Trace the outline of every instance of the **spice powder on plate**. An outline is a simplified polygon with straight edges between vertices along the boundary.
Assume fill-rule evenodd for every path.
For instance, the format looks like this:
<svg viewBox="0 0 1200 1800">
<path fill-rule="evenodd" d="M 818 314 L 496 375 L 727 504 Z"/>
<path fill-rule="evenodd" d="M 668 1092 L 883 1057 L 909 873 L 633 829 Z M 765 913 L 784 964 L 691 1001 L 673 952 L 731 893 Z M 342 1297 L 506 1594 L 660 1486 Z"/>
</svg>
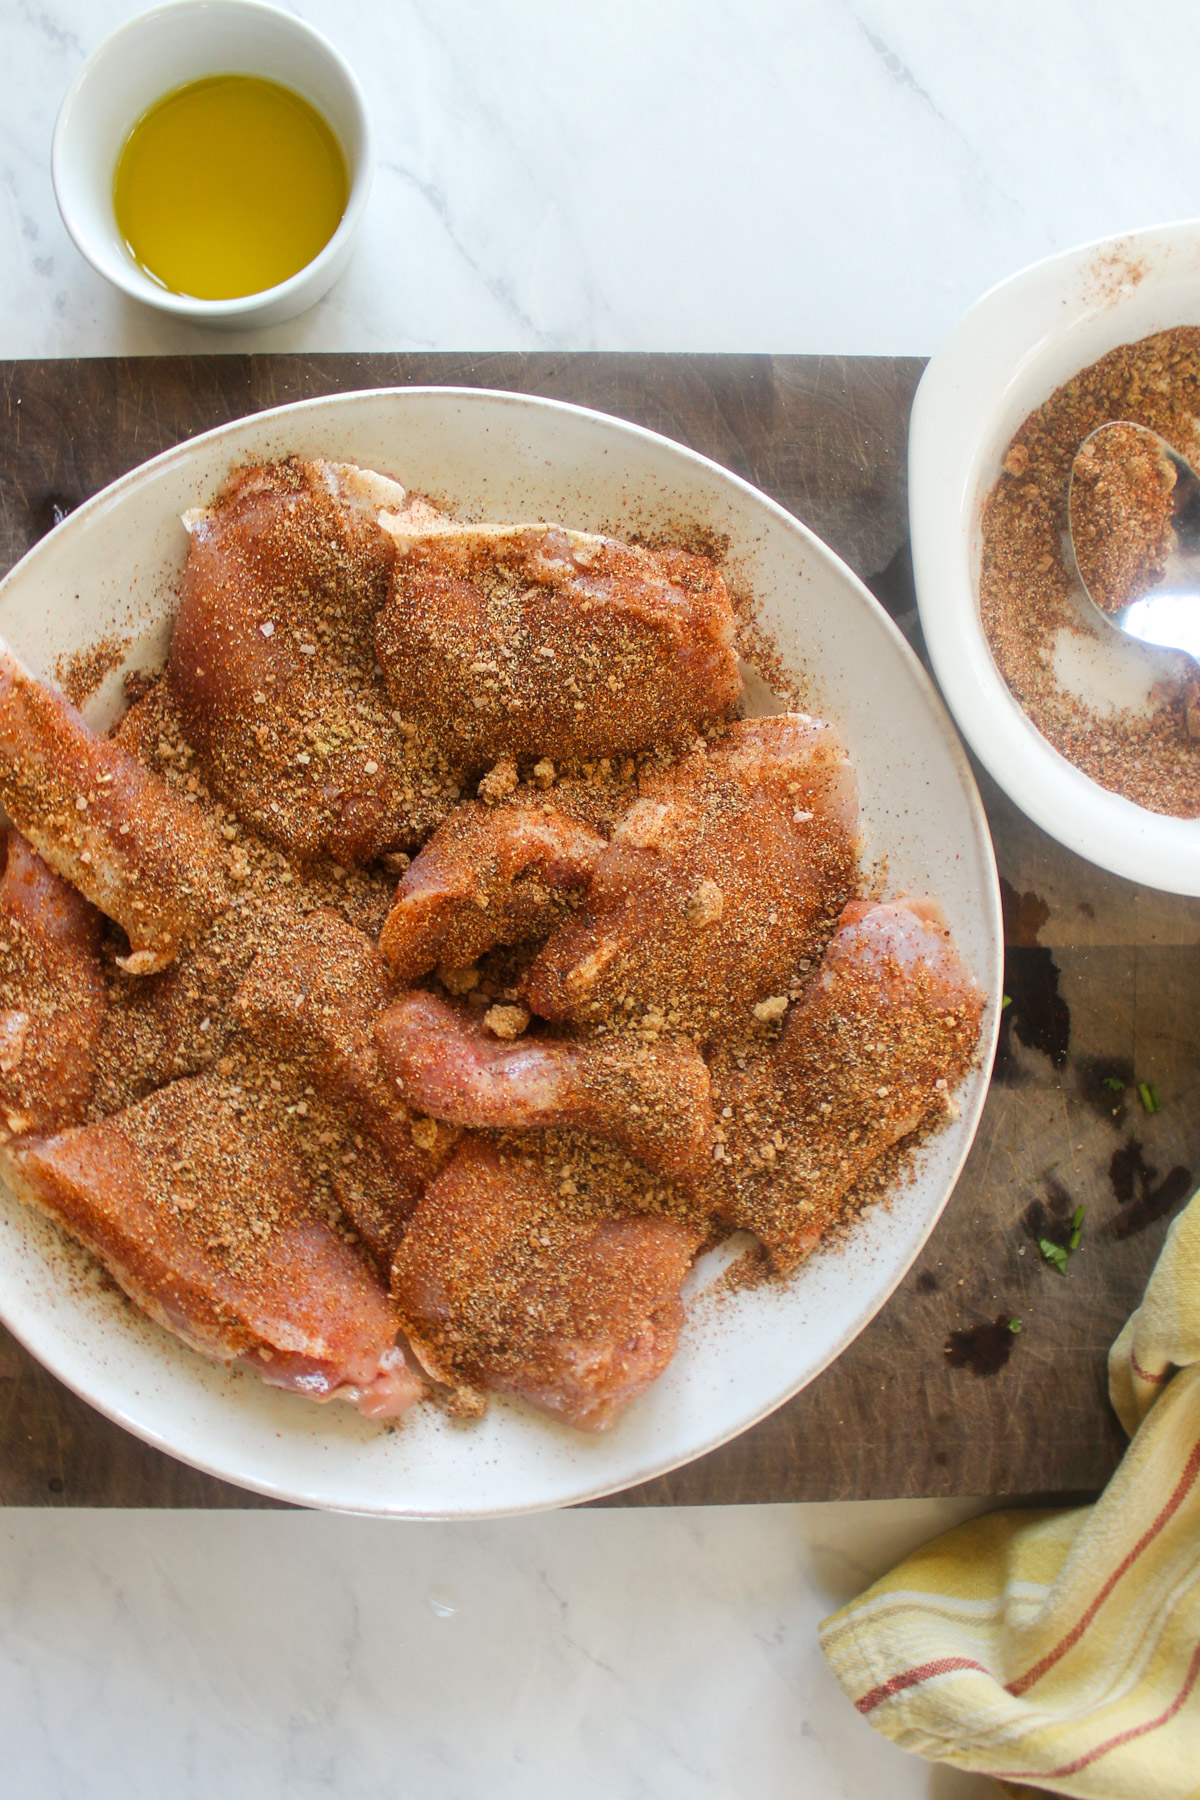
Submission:
<svg viewBox="0 0 1200 1800">
<path fill-rule="evenodd" d="M 1188 735 L 1188 710 L 1196 717 L 1197 675 L 1186 657 L 1165 657 L 1164 672 L 1143 708 L 1093 706 L 1065 686 L 1055 667 L 1056 649 L 1064 634 L 1093 635 L 1105 628 L 1088 622 L 1068 553 L 1068 498 L 1073 460 L 1085 439 L 1102 424 L 1120 419 L 1151 428 L 1194 466 L 1200 466 L 1200 328 L 1180 327 L 1120 347 L 1076 375 L 1027 418 L 1014 437 L 984 509 L 980 597 L 982 623 L 996 663 L 1017 700 L 1044 737 L 1073 764 L 1100 785 L 1152 811 L 1187 818 L 1200 816 L 1200 742 Z M 1134 659 L 1144 654 L 1137 645 L 1121 646 Z"/>
</svg>

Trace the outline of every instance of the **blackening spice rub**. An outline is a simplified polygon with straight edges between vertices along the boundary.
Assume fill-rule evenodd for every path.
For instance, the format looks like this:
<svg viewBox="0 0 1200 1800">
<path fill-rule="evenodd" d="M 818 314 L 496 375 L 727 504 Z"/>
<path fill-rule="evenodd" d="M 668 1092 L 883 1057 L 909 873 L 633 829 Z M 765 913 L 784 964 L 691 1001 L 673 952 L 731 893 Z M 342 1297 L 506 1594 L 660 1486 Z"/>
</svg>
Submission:
<svg viewBox="0 0 1200 1800">
<path fill-rule="evenodd" d="M 993 656 L 1010 689 L 1039 731 L 1063 756 L 1100 785 L 1152 811 L 1187 818 L 1200 816 L 1200 742 L 1189 734 L 1189 711 L 1197 719 L 1196 669 L 1185 656 L 1161 657 L 1162 674 L 1142 707 L 1094 706 L 1067 687 L 1055 662 L 1065 636 L 1093 636 L 1068 553 L 1068 499 L 1073 461 L 1085 439 L 1102 424 L 1119 419 L 1151 428 L 1194 466 L 1200 458 L 1200 328 L 1180 327 L 1119 347 L 1075 376 L 1024 421 L 1009 447 L 1000 477 L 985 502 L 980 587 L 981 619 Z M 1131 659 L 1144 654 L 1129 644 Z"/>
</svg>

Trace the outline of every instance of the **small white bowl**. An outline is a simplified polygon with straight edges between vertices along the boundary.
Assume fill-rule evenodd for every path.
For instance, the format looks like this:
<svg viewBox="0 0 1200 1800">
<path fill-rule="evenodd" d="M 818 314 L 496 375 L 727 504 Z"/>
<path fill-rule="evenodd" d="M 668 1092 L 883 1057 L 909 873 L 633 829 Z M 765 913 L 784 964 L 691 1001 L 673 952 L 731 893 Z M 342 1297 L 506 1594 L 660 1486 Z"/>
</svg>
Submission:
<svg viewBox="0 0 1200 1800">
<path fill-rule="evenodd" d="M 1007 446 L 1024 419 L 1070 377 L 1119 345 L 1180 324 L 1200 327 L 1200 221 L 1190 220 L 1098 241 L 1037 264 L 991 290 L 971 308 L 929 364 L 915 398 L 909 440 L 909 501 L 914 569 L 921 622 L 937 678 L 966 740 L 1000 786 L 1044 830 L 1089 861 L 1140 884 L 1186 895 L 1200 895 L 1200 822 L 1154 814 L 1089 780 L 1044 739 L 1016 701 L 993 660 L 981 623 L 978 598 L 984 500 L 997 478 Z"/>
<path fill-rule="evenodd" d="M 107 39 L 85 62 L 62 103 L 52 142 L 52 179 L 61 216 L 77 248 L 98 272 L 130 296 L 173 315 L 217 327 L 261 326 L 289 320 L 319 300 L 343 269 L 368 199 L 373 173 L 373 140 L 363 95 L 353 71 L 332 46 L 310 26 L 257 0 L 176 0 L 133 19 Z M 168 292 L 149 278 L 128 253 L 116 222 L 112 193 L 116 165 L 128 132 L 147 109 L 171 90 L 209 75 L 242 73 L 274 80 L 306 98 L 330 124 L 345 156 L 350 185 L 346 210 L 335 233 L 318 255 L 291 278 L 264 291 L 232 299 L 205 300 Z"/>
</svg>

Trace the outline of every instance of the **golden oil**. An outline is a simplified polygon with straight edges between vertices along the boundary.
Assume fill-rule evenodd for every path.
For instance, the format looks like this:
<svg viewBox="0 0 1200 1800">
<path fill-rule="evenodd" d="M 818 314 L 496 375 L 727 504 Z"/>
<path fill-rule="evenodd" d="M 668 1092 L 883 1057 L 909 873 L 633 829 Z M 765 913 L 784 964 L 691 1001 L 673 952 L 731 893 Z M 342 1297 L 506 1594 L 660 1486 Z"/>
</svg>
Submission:
<svg viewBox="0 0 1200 1800">
<path fill-rule="evenodd" d="M 152 279 L 171 292 L 202 299 L 229 299 L 263 291 L 294 275 L 319 253 L 338 227 L 348 199 L 348 175 L 342 151 L 329 124 L 307 101 L 279 83 L 231 73 L 190 83 L 163 96 L 136 122 L 123 147 L 114 177 L 114 206 L 119 230 L 132 257 Z"/>
</svg>

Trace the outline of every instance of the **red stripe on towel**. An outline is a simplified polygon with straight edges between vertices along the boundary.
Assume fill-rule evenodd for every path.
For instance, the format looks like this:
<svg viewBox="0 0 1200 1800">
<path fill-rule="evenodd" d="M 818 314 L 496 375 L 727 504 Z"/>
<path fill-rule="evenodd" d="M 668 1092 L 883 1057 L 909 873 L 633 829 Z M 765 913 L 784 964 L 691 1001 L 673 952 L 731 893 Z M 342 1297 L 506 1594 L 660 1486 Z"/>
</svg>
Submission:
<svg viewBox="0 0 1200 1800">
<path fill-rule="evenodd" d="M 967 1669 L 989 1674 L 985 1666 L 973 1660 L 959 1657 L 945 1657 L 910 1669 L 889 1679 L 863 1696 L 855 1703 L 858 1710 L 865 1715 L 886 1699 L 936 1676 Z"/>
<path fill-rule="evenodd" d="M 1168 1708 L 1156 1718 L 1136 1727 L 1132 1727 L 1099 1745 L 1070 1763 L 1049 1771 L 1041 1770 L 999 1775 L 995 1779 L 1015 1782 L 1039 1784 L 1051 1779 L 1061 1779 L 1075 1775 L 1109 1752 L 1144 1736 L 1170 1722 L 1179 1712 L 1189 1697 L 1200 1674 L 1200 1644 L 1194 1650 L 1185 1682 Z"/>
<path fill-rule="evenodd" d="M 1162 1531 L 1182 1504 L 1200 1473 L 1200 1442 L 1196 1442 L 1192 1450 L 1179 1481 L 1159 1515 L 1110 1576 L 1087 1609 L 1068 1634 L 1031 1669 L 1007 1685 L 1007 1691 L 1015 1697 L 1020 1697 L 1056 1664 L 1083 1636 L 1103 1604 L 1123 1577 Z"/>
</svg>

